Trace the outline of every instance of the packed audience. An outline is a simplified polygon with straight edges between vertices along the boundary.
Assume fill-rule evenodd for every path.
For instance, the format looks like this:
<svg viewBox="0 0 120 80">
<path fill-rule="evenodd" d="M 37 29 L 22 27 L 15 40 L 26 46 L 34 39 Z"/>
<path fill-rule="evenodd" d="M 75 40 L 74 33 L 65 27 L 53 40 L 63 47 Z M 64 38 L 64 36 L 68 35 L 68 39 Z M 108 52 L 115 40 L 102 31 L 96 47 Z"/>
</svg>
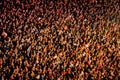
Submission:
<svg viewBox="0 0 120 80">
<path fill-rule="evenodd" d="M 102 80 L 118 80 L 120 77 L 120 62 L 119 64 L 120 58 L 120 45 L 119 47 L 120 41 L 119 37 L 120 25 L 120 4 L 119 0 L 2 0 L 0 3 L 0 80 L 26 80 L 36 79 L 39 80 Z"/>
</svg>

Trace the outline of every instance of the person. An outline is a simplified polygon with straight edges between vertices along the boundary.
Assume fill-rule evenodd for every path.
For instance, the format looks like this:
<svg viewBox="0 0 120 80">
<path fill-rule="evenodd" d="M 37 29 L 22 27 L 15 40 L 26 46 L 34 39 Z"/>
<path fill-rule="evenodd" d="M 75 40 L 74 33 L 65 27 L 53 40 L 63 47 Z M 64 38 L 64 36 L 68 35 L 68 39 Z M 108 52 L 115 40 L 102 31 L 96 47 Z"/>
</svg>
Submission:
<svg viewBox="0 0 120 80">
<path fill-rule="evenodd" d="M 39 79 L 43 80 L 48 79 L 52 80 L 57 79 L 55 80 L 60 80 L 64 79 L 69 80 L 80 79 L 78 80 L 97 79 L 119 79 L 119 70 L 118 72 L 119 66 L 119 39 L 118 39 L 120 24 L 120 9 L 118 0 L 110 0 L 112 1 L 105 0 L 105 2 L 98 2 L 98 0 L 73 0 L 75 1 L 69 0 L 28 0 L 23 1 L 19 0 L 16 0 L 16 2 L 9 0 L 0 2 L 1 7 L 0 18 L 1 16 L 0 23 L 0 63 L 0 80 L 9 79 Z"/>
</svg>

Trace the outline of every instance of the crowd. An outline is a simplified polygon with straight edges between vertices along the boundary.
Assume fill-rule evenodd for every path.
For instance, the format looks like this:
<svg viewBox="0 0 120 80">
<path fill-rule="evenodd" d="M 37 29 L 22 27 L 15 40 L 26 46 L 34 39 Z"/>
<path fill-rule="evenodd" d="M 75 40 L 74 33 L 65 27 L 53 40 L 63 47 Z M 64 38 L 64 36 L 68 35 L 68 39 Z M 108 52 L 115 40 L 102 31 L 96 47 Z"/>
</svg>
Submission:
<svg viewBox="0 0 120 80">
<path fill-rule="evenodd" d="M 120 62 L 119 64 L 120 58 L 120 38 L 119 34 L 120 28 L 120 4 L 119 0 L 2 0 L 0 3 L 0 80 L 26 80 L 36 79 L 39 80 L 118 80 L 120 77 Z"/>
</svg>

